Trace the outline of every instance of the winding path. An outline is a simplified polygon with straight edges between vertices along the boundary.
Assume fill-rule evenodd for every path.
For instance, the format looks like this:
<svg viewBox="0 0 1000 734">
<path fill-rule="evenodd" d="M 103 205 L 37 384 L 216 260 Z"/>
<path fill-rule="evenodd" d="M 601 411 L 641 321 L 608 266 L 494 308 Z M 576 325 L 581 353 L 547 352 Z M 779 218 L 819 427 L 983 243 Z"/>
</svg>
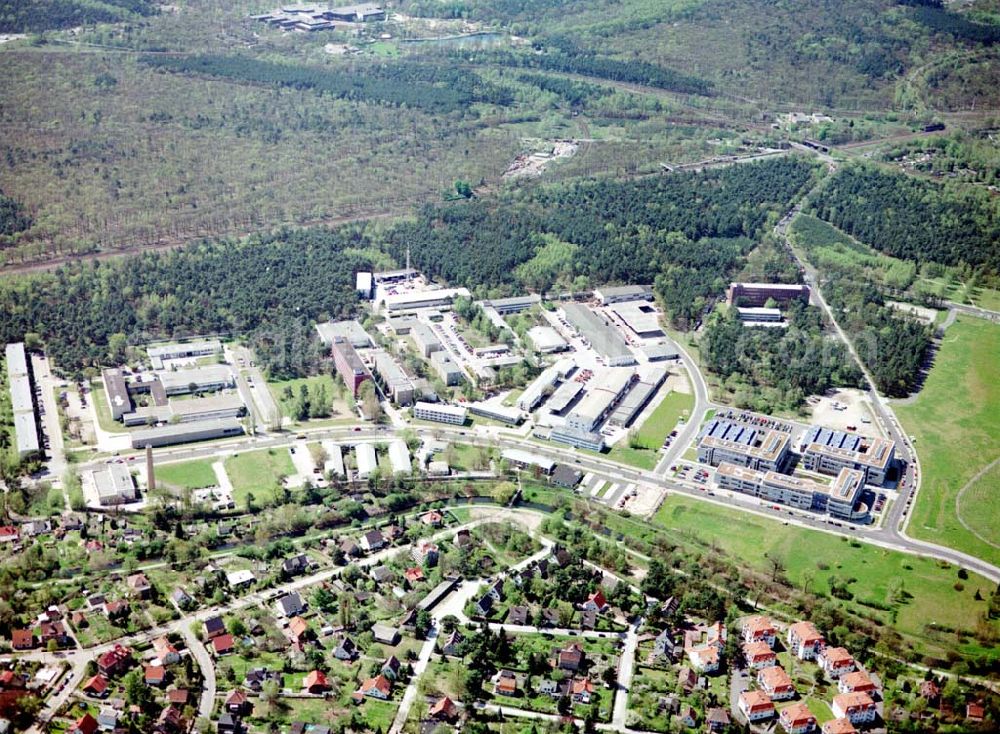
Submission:
<svg viewBox="0 0 1000 734">
<path fill-rule="evenodd" d="M 964 528 L 980 540 L 995 548 L 1000 548 L 999 544 L 983 536 L 969 525 L 962 516 L 960 503 L 965 492 L 987 473 L 1000 464 L 1000 457 L 997 458 L 977 472 L 958 492 L 955 499 L 955 513 L 958 520 Z"/>
</svg>

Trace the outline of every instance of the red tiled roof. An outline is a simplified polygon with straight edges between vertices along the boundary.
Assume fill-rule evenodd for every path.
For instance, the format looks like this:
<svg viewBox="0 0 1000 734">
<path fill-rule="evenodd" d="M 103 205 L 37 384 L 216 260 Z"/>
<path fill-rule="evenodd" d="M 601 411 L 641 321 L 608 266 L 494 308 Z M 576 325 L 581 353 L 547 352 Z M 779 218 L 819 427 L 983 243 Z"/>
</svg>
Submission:
<svg viewBox="0 0 1000 734">
<path fill-rule="evenodd" d="M 862 671 L 853 671 L 844 675 L 841 680 L 842 684 L 851 691 L 868 691 L 876 689 L 874 684 L 866 673 Z"/>
<path fill-rule="evenodd" d="M 223 653 L 233 649 L 235 643 L 232 635 L 227 633 L 212 639 L 212 644 L 214 649 L 217 654 Z"/>
<path fill-rule="evenodd" d="M 750 690 L 741 693 L 740 698 L 746 710 L 752 713 L 762 710 L 774 710 L 774 705 L 769 696 L 761 690 Z"/>
<path fill-rule="evenodd" d="M 429 709 L 429 717 L 439 717 L 450 718 L 455 715 L 455 704 L 449 697 L 445 696 L 440 699 Z"/>
<path fill-rule="evenodd" d="M 100 694 L 107 690 L 108 684 L 107 678 L 100 674 L 96 674 L 85 683 L 82 690 L 91 691 L 96 694 Z"/>
<path fill-rule="evenodd" d="M 325 673 L 319 670 L 314 670 L 308 674 L 304 680 L 303 687 L 310 690 L 314 688 L 329 688 L 329 686 Z"/>
<path fill-rule="evenodd" d="M 780 718 L 791 726 L 796 727 L 804 725 L 810 720 L 815 722 L 815 717 L 806 704 L 800 702 L 791 705 L 781 711 Z"/>
<path fill-rule="evenodd" d="M 823 725 L 822 730 L 823 734 L 857 734 L 857 730 L 853 725 L 848 718 L 839 718 L 827 722 Z"/>
<path fill-rule="evenodd" d="M 34 638 L 31 630 L 23 629 L 16 629 L 11 632 L 12 647 L 16 649 L 31 647 L 34 645 Z"/>
<path fill-rule="evenodd" d="M 360 688 L 360 692 L 364 694 L 377 690 L 388 696 L 391 691 L 391 682 L 384 675 L 380 674 L 377 676 L 366 680 Z"/>
<path fill-rule="evenodd" d="M 92 716 L 88 712 L 75 721 L 70 731 L 75 732 L 77 731 L 83 734 L 94 734 L 97 730 L 99 726 L 97 720 Z"/>
</svg>

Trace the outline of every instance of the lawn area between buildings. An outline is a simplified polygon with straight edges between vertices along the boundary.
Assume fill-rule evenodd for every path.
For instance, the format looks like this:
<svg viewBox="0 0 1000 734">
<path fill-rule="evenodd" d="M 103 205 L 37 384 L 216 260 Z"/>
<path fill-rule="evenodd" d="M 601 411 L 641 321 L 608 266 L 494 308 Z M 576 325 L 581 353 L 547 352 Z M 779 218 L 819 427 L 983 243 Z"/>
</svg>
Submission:
<svg viewBox="0 0 1000 734">
<path fill-rule="evenodd" d="M 915 537 L 962 550 L 995 564 L 1000 563 L 1000 487 L 996 470 L 989 471 L 976 482 L 970 483 L 977 473 L 1000 457 L 1000 383 L 996 379 L 996 366 L 1000 357 L 1000 326 L 982 319 L 961 315 L 945 334 L 926 383 L 914 403 L 895 406 L 896 413 L 909 434 L 916 438 L 915 448 L 919 453 L 923 478 L 907 531 Z"/>
<path fill-rule="evenodd" d="M 217 480 L 210 460 L 195 460 L 191 461 L 170 464 L 156 465 L 154 470 L 157 481 L 164 484 L 184 489 L 198 489 L 216 486 Z"/>
<path fill-rule="evenodd" d="M 681 418 L 687 418 L 694 404 L 694 395 L 686 393 L 670 392 L 660 403 L 653 412 L 635 433 L 636 447 L 630 446 L 628 438 L 622 439 L 609 451 L 608 458 L 617 461 L 644 469 L 651 469 L 655 467 L 659 456 L 659 450 L 668 434 L 674 429 Z"/>
<path fill-rule="evenodd" d="M 656 523 L 674 531 L 679 537 L 711 544 L 737 559 L 763 570 L 770 570 L 769 557 L 781 559 L 790 582 L 799 587 L 808 586 L 809 591 L 829 596 L 831 578 L 845 584 L 855 599 L 842 602 L 867 616 L 896 617 L 893 626 L 903 635 L 912 639 L 920 650 L 942 654 L 957 647 L 967 654 L 999 654 L 976 643 L 974 635 L 980 614 L 987 610 L 987 601 L 994 586 L 983 577 L 970 573 L 967 580 L 960 581 L 957 568 L 932 559 L 922 558 L 795 526 L 786 526 L 759 516 L 673 495 L 668 497 L 654 518 Z M 970 634 L 969 640 L 958 640 L 954 633 L 942 633 L 940 627 Z M 975 599 L 977 589 L 983 600 Z"/>
<path fill-rule="evenodd" d="M 245 507 L 248 494 L 252 493 L 257 500 L 262 501 L 272 498 L 275 488 L 279 486 L 283 478 L 296 473 L 287 448 L 275 448 L 237 454 L 226 459 L 224 465 L 233 486 L 233 500 L 239 508 Z"/>
<path fill-rule="evenodd" d="M 305 385 L 311 398 L 321 386 L 324 390 L 331 407 L 329 416 L 316 420 L 345 419 L 354 419 L 354 415 L 348 402 L 345 398 L 343 385 L 340 381 L 335 382 L 333 377 L 329 374 L 321 374 L 307 377 L 282 381 L 269 382 L 268 387 L 284 416 L 296 420 L 296 407 L 299 400 L 301 387 Z M 292 396 L 288 398 L 285 389 L 290 388 Z"/>
</svg>

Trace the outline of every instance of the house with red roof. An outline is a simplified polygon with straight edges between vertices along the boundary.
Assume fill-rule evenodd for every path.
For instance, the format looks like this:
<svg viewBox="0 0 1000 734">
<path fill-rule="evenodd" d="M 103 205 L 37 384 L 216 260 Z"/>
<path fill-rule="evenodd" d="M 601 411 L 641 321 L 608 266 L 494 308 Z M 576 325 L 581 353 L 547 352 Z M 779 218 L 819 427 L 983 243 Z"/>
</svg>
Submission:
<svg viewBox="0 0 1000 734">
<path fill-rule="evenodd" d="M 304 678 L 303 687 L 306 692 L 313 694 L 320 694 L 330 690 L 330 686 L 324 672 L 319 670 L 313 670 Z"/>
<path fill-rule="evenodd" d="M 876 686 L 869 676 L 863 671 L 859 670 L 843 674 L 838 681 L 838 690 L 842 693 L 849 693 L 862 692 L 870 695 L 874 695 L 876 691 Z"/>
<path fill-rule="evenodd" d="M 233 637 L 231 634 L 227 633 L 211 639 L 212 645 L 214 653 L 218 656 L 224 655 L 232 652 L 235 646 L 235 642 Z"/>
<path fill-rule="evenodd" d="M 856 667 L 854 659 L 846 649 L 841 647 L 834 648 L 826 648 L 820 653 L 819 660 L 820 665 L 830 678 L 838 679 L 846 673 L 854 671 Z"/>
<path fill-rule="evenodd" d="M 108 691 L 108 680 L 102 675 L 98 673 L 85 682 L 82 688 L 83 692 L 94 697 L 103 697 L 107 695 Z"/>
<path fill-rule="evenodd" d="M 405 570 L 404 575 L 405 580 L 410 584 L 414 584 L 425 579 L 425 575 L 421 567 L 412 567 Z"/>
<path fill-rule="evenodd" d="M 122 673 L 130 667 L 133 661 L 130 649 L 119 644 L 110 650 L 98 657 L 97 662 L 98 670 L 105 676 L 112 677 Z"/>
<path fill-rule="evenodd" d="M 825 646 L 825 640 L 811 621 L 801 621 L 791 625 L 788 629 L 786 640 L 789 650 L 802 660 L 814 659 Z"/>
<path fill-rule="evenodd" d="M 839 718 L 828 721 L 822 725 L 822 734 L 857 734 L 857 730 L 848 718 Z"/>
<path fill-rule="evenodd" d="M 573 642 L 563 648 L 556 651 L 555 660 L 555 667 L 564 670 L 575 672 L 581 668 L 585 660 L 585 653 L 582 647 L 579 643 Z"/>
<path fill-rule="evenodd" d="M 386 676 L 379 674 L 380 675 L 368 679 L 362 684 L 357 693 L 364 697 L 372 697 L 382 700 L 386 700 L 390 698 L 392 689 L 392 683 Z"/>
<path fill-rule="evenodd" d="M 608 605 L 602 589 L 599 589 L 591 594 L 582 606 L 582 610 L 602 613 L 607 609 Z"/>
<path fill-rule="evenodd" d="M 435 510 L 431 510 L 420 517 L 421 522 L 426 525 L 434 527 L 440 526 L 443 522 L 443 517 L 441 513 Z"/>
<path fill-rule="evenodd" d="M 166 669 L 161 665 L 148 664 L 144 666 L 144 680 L 147 685 L 154 686 L 162 686 L 166 681 Z"/>
<path fill-rule="evenodd" d="M 68 729 L 68 734 L 95 734 L 99 727 L 97 720 L 91 714 L 86 713 L 75 721 L 72 726 Z"/>
<path fill-rule="evenodd" d="M 19 538 L 19 531 L 17 527 L 9 525 L 0 526 L 0 542 L 16 542 Z"/>
<path fill-rule="evenodd" d="M 766 643 L 773 648 L 777 635 L 777 631 L 772 621 L 767 616 L 752 616 L 745 620 L 741 629 L 743 639 L 745 643 L 750 643 L 762 641 Z"/>
<path fill-rule="evenodd" d="M 779 717 L 779 721 L 786 734 L 808 734 L 816 730 L 817 722 L 816 718 L 805 703 L 794 703 L 781 711 Z"/>
<path fill-rule="evenodd" d="M 570 692 L 574 702 L 584 704 L 589 704 L 594 690 L 594 684 L 587 678 L 578 678 L 571 681 Z"/>
<path fill-rule="evenodd" d="M 436 720 L 454 721 L 458 715 L 458 709 L 452 700 L 449 697 L 445 696 L 440 699 L 429 709 L 428 714 L 429 718 Z"/>
<path fill-rule="evenodd" d="M 773 666 L 777 664 L 777 657 L 775 653 L 765 640 L 757 640 L 743 645 L 743 654 L 747 665 L 754 670 L 759 670 L 764 668 Z"/>
<path fill-rule="evenodd" d="M 794 685 L 791 678 L 783 668 L 776 666 L 763 669 L 758 672 L 757 678 L 758 682 L 764 692 L 773 700 L 785 700 L 794 697 L 796 693 Z"/>
<path fill-rule="evenodd" d="M 762 691 L 758 690 L 748 690 L 740 694 L 738 705 L 739 709 L 750 723 L 773 717 L 775 713 L 775 707 L 770 697 Z"/>
<path fill-rule="evenodd" d="M 249 698 L 244 691 L 238 689 L 230 692 L 225 701 L 225 710 L 233 714 L 242 715 L 248 708 Z"/>
<path fill-rule="evenodd" d="M 831 708 L 836 718 L 847 718 L 854 725 L 864 725 L 875 721 L 877 714 L 876 704 L 866 692 L 840 694 L 834 697 Z"/>
<path fill-rule="evenodd" d="M 517 694 L 518 684 L 516 675 L 512 671 L 506 670 L 501 670 L 493 677 L 494 689 L 494 694 L 498 695 L 513 696 Z"/>
<path fill-rule="evenodd" d="M 180 657 L 177 648 L 169 641 L 167 637 L 163 636 L 153 640 L 153 646 L 156 656 L 163 665 L 171 665 L 179 662 Z"/>
<path fill-rule="evenodd" d="M 28 650 L 34 648 L 35 644 L 35 638 L 31 630 L 27 629 L 16 629 L 11 631 L 11 647 L 15 650 Z"/>
</svg>

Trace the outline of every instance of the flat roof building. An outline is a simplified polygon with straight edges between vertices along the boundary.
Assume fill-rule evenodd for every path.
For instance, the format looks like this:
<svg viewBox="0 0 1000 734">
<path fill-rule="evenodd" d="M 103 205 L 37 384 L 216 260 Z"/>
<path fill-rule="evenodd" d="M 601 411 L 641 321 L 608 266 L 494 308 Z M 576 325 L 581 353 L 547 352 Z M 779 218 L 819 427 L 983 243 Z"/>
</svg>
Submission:
<svg viewBox="0 0 1000 734">
<path fill-rule="evenodd" d="M 603 451 L 605 445 L 604 440 L 600 433 L 589 431 L 583 431 L 567 426 L 553 428 L 549 434 L 549 439 L 556 442 L 566 444 L 578 448 L 582 448 L 595 451 Z"/>
<path fill-rule="evenodd" d="M 101 506 L 110 506 L 132 502 L 138 500 L 134 479 L 127 464 L 114 462 L 106 465 L 102 468 L 92 472 L 92 479 Z"/>
<path fill-rule="evenodd" d="M 720 418 L 712 418 L 701 431 L 697 453 L 699 462 L 716 466 L 724 462 L 728 462 L 754 469 L 780 471 L 788 458 L 790 440 L 788 434 L 780 431 L 759 428 Z"/>
<path fill-rule="evenodd" d="M 864 487 L 863 474 L 859 471 L 844 468 L 831 484 L 827 485 L 810 479 L 786 475 L 772 471 L 764 472 L 726 462 L 720 464 L 715 476 L 720 488 L 737 491 L 767 500 L 855 522 L 867 516 L 868 507 L 858 504 Z"/>
<path fill-rule="evenodd" d="M 395 404 L 403 406 L 411 405 L 414 401 L 416 396 L 416 390 L 412 381 L 391 355 L 386 352 L 381 351 L 375 354 L 374 362 L 375 370 L 387 393 Z"/>
<path fill-rule="evenodd" d="M 395 335 L 402 336 L 410 334 L 413 326 L 418 323 L 415 317 L 411 316 L 390 317 L 386 321 L 389 327 Z"/>
<path fill-rule="evenodd" d="M 13 417 L 16 445 L 19 459 L 23 459 L 39 453 L 41 447 L 38 436 L 38 425 L 33 412 L 15 413 Z"/>
<path fill-rule="evenodd" d="M 170 401 L 168 405 L 160 406 L 156 405 L 139 407 L 132 411 L 121 416 L 122 423 L 126 426 L 137 426 L 161 422 L 182 423 L 222 418 L 238 418 L 246 413 L 242 398 L 237 393 L 220 393 L 204 397 Z"/>
<path fill-rule="evenodd" d="M 371 444 L 367 443 L 363 443 L 355 445 L 355 453 L 358 479 L 367 479 L 377 469 L 377 459 L 375 447 Z"/>
<path fill-rule="evenodd" d="M 5 358 L 8 377 L 8 387 L 11 399 L 16 448 L 20 459 L 24 459 L 40 452 L 39 427 L 35 409 L 35 400 L 27 353 L 22 342 L 6 344 L 5 351 Z"/>
<path fill-rule="evenodd" d="M 581 432 L 592 432 L 611 412 L 614 408 L 630 390 L 635 379 L 635 372 L 631 369 L 608 369 L 594 377 L 586 394 L 569 414 L 566 420 L 566 426 Z"/>
<path fill-rule="evenodd" d="M 240 421 L 234 418 L 223 418 L 225 419 L 210 420 L 181 424 L 174 424 L 137 431 L 130 435 L 132 448 L 140 449 L 149 446 L 156 447 L 243 435 L 244 430 Z"/>
<path fill-rule="evenodd" d="M 659 322 L 658 313 L 655 307 L 648 302 L 640 301 L 630 301 L 616 306 L 612 309 L 616 316 L 637 336 L 644 339 L 650 339 L 664 336 L 663 330 Z"/>
<path fill-rule="evenodd" d="M 571 359 L 563 359 L 547 368 L 527 386 L 518 399 L 517 407 L 526 412 L 532 412 L 554 390 L 559 381 L 565 378 L 575 367 Z"/>
<path fill-rule="evenodd" d="M 555 414 L 562 414 L 573 402 L 583 390 L 583 384 L 576 380 L 567 380 L 560 385 L 552 394 L 547 403 L 546 407 L 549 412 Z"/>
<path fill-rule="evenodd" d="M 803 441 L 803 469 L 836 476 L 842 468 L 856 469 L 863 472 L 866 483 L 878 485 L 883 484 L 894 459 L 895 445 L 894 441 L 876 437 L 868 437 L 853 433 L 835 430 L 819 426 L 812 426 L 807 432 Z"/>
<path fill-rule="evenodd" d="M 212 365 L 187 369 L 162 371 L 157 374 L 167 396 L 202 391 L 212 391 L 235 386 L 235 378 L 230 368 L 226 365 Z"/>
<path fill-rule="evenodd" d="M 442 289 L 413 292 L 387 296 L 384 302 L 388 315 L 394 315 L 426 309 L 450 307 L 456 297 L 470 297 L 470 292 L 465 288 L 448 288 Z"/>
<path fill-rule="evenodd" d="M 737 313 L 740 320 L 746 323 L 762 322 L 773 323 L 782 321 L 782 314 L 780 309 L 775 308 L 753 307 L 737 307 Z"/>
<path fill-rule="evenodd" d="M 549 326 L 535 326 L 527 331 L 527 336 L 535 350 L 543 354 L 553 353 L 567 350 L 569 346 L 563 337 L 553 328 Z"/>
<path fill-rule="evenodd" d="M 518 407 L 513 407 L 505 406 L 495 401 L 486 401 L 482 402 L 469 403 L 468 407 L 469 413 L 494 420 L 509 425 L 515 426 L 520 424 L 524 419 L 524 414 Z"/>
<path fill-rule="evenodd" d="M 626 427 L 633 421 L 649 402 L 666 379 L 667 370 L 661 367 L 653 367 L 640 374 L 638 381 L 628 394 L 624 397 L 608 419 L 608 424 L 613 426 Z"/>
<path fill-rule="evenodd" d="M 121 420 L 124 415 L 133 411 L 133 403 L 127 388 L 127 384 L 120 370 L 116 368 L 102 369 L 102 381 L 104 385 L 106 398 L 114 420 Z"/>
<path fill-rule="evenodd" d="M 397 269 L 375 272 L 374 275 L 375 282 L 379 284 L 388 284 L 401 282 L 414 279 L 420 275 L 419 271 L 413 268 L 402 268 Z"/>
<path fill-rule="evenodd" d="M 338 337 L 347 340 L 355 349 L 371 347 L 374 343 L 371 337 L 358 321 L 354 320 L 343 320 L 345 321 L 317 323 L 315 327 L 321 341 L 327 346 L 331 346 Z"/>
<path fill-rule="evenodd" d="M 657 343 L 644 345 L 641 350 L 649 362 L 676 359 L 680 357 L 680 351 L 672 341 L 666 340 Z"/>
<path fill-rule="evenodd" d="M 326 456 L 324 464 L 324 473 L 330 476 L 341 477 L 346 476 L 341 445 L 329 440 L 325 440 L 320 443 Z"/>
<path fill-rule="evenodd" d="M 556 465 L 556 461 L 519 449 L 504 449 L 501 454 L 502 458 L 518 469 L 524 469 L 532 467 L 538 467 L 543 474 L 550 475 L 554 470 Z"/>
<path fill-rule="evenodd" d="M 356 291 L 360 298 L 367 301 L 372 299 L 374 294 L 374 282 L 372 273 L 363 271 L 356 274 Z"/>
<path fill-rule="evenodd" d="M 604 359 L 607 366 L 627 366 L 635 364 L 636 360 L 622 337 L 614 327 L 606 322 L 601 316 L 583 304 L 575 303 L 564 303 L 563 308 L 566 319 L 587 343 Z"/>
<path fill-rule="evenodd" d="M 402 474 L 409 474 L 412 469 L 410 455 L 406 445 L 402 440 L 391 441 L 388 447 L 388 453 L 391 469 L 393 475 Z"/>
<path fill-rule="evenodd" d="M 464 380 L 464 374 L 448 353 L 442 350 L 431 353 L 430 361 L 432 366 L 446 386 L 452 386 L 461 384 Z"/>
<path fill-rule="evenodd" d="M 425 358 L 429 358 L 432 353 L 444 350 L 443 344 L 430 326 L 422 322 L 417 321 L 411 327 L 410 332 L 410 336 L 419 351 Z"/>
<path fill-rule="evenodd" d="M 784 304 L 794 300 L 800 300 L 805 303 L 809 303 L 810 293 L 810 286 L 798 284 L 743 283 L 732 282 L 727 292 L 727 305 L 764 306 L 769 299 Z"/>
<path fill-rule="evenodd" d="M 486 300 L 482 302 L 482 306 L 492 308 L 501 315 L 515 314 L 533 307 L 541 302 L 541 297 L 537 294 L 530 294 L 526 295 L 497 299 Z"/>
<path fill-rule="evenodd" d="M 413 409 L 414 417 L 418 419 L 456 425 L 463 425 L 467 419 L 467 409 L 463 407 L 459 406 L 436 403 L 421 402 L 417 402 Z"/>
<path fill-rule="evenodd" d="M 624 286 L 605 286 L 595 290 L 594 293 L 595 298 L 603 305 L 607 305 L 631 301 L 642 300 L 652 300 L 652 289 L 650 286 L 636 285 L 626 285 Z"/>
<path fill-rule="evenodd" d="M 29 370 L 26 350 L 23 342 L 8 343 L 5 348 L 5 359 L 8 375 L 12 377 L 17 376 L 29 376 Z"/>
<path fill-rule="evenodd" d="M 348 341 L 336 338 L 331 347 L 331 353 L 334 359 L 334 363 L 338 373 L 353 396 L 357 396 L 358 389 L 363 381 L 370 378 L 368 371 L 354 348 Z"/>
<path fill-rule="evenodd" d="M 190 359 L 221 354 L 223 350 L 220 340 L 199 340 L 199 341 L 152 346 L 147 347 L 146 352 L 154 369 L 162 369 L 162 363 L 167 360 L 176 359 Z"/>
</svg>

